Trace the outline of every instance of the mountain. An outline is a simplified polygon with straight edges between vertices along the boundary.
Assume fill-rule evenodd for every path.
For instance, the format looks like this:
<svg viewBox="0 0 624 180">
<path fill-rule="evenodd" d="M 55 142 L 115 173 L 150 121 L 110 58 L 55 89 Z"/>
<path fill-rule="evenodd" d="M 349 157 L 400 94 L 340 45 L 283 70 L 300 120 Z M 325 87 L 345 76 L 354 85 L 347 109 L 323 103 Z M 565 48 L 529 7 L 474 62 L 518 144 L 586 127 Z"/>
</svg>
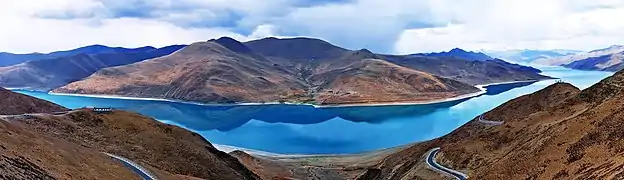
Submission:
<svg viewBox="0 0 624 180">
<path fill-rule="evenodd" d="M 446 78 L 474 85 L 500 82 L 547 79 L 550 77 L 539 75 L 540 71 L 534 68 L 508 63 L 503 63 L 482 53 L 469 52 L 456 48 L 448 52 L 423 54 L 415 54 L 402 56 L 392 55 L 375 54 L 365 49 L 359 50 L 360 53 L 366 55 L 361 58 L 381 59 L 397 65 L 424 72 L 440 77 Z M 279 63 L 291 68 L 310 67 L 316 67 L 324 62 L 331 64 L 335 67 L 339 63 L 347 63 L 353 60 L 341 60 L 337 61 L 333 60 L 341 57 L 337 54 L 353 53 L 353 52 L 330 44 L 318 39 L 303 38 L 287 39 L 268 38 L 249 42 L 244 44 L 254 43 L 251 47 L 254 51 L 263 52 L 265 48 L 271 51 L 269 56 L 273 59 L 285 59 Z M 330 52 L 315 58 L 319 60 L 312 61 L 311 54 L 304 58 L 299 58 L 308 61 L 290 61 L 293 57 L 289 54 L 296 50 L 291 49 L 280 51 L 279 50 L 292 45 L 294 40 L 300 49 L 295 51 L 305 51 L 305 48 L 312 47 L 323 47 L 318 49 L 325 49 L 316 53 Z M 266 41 L 272 45 L 261 45 Z"/>
<path fill-rule="evenodd" d="M 258 53 L 270 57 L 276 57 L 291 60 L 307 61 L 319 59 L 332 59 L 341 57 L 344 53 L 349 52 L 349 50 L 339 47 L 319 39 L 306 38 L 300 37 L 301 38 L 281 39 L 271 37 L 262 39 L 250 41 L 244 44 Z"/>
<path fill-rule="evenodd" d="M 489 60 L 489 62 L 492 62 L 497 63 L 505 67 L 522 72 L 526 72 L 541 73 L 542 71 L 538 69 L 529 66 L 525 66 L 508 62 L 497 58 L 495 59 Z"/>
<path fill-rule="evenodd" d="M 232 50 L 236 50 L 241 44 L 234 45 L 224 42 L 232 42 L 224 39 L 192 44 L 171 55 L 129 65 L 101 70 L 85 80 L 76 82 L 56 90 L 54 92 L 64 92 L 98 94 L 112 94 L 143 97 L 169 98 L 190 101 L 230 103 L 244 101 L 252 101 L 257 102 L 275 100 L 283 96 L 291 94 L 302 94 L 307 87 L 303 81 L 293 77 L 294 70 L 287 69 L 276 63 L 271 63 L 268 59 L 260 57 L 252 53 L 238 53 Z"/>
<path fill-rule="evenodd" d="M 45 58 L 44 54 L 35 53 L 29 54 L 14 54 L 10 53 L 0 52 L 0 67 L 8 66 L 17 64 L 29 61 L 38 59 Z"/>
<path fill-rule="evenodd" d="M 547 78 L 531 71 L 507 64 L 503 64 L 492 61 L 471 61 L 450 57 L 458 65 L 439 61 L 434 57 L 391 56 L 377 54 L 365 49 L 354 51 L 341 48 L 321 40 L 308 38 L 296 38 L 286 39 L 268 38 L 242 43 L 230 38 L 223 38 L 195 43 L 170 55 L 128 65 L 104 69 L 85 79 L 54 90 L 61 93 L 101 94 L 172 99 L 209 103 L 266 102 L 286 101 L 325 104 L 355 104 L 401 102 L 424 102 L 457 96 L 480 91 L 470 83 L 480 83 Z M 458 78 L 457 73 L 469 70 L 481 75 L 464 74 L 467 78 Z M 486 79 L 490 72 L 496 75 Z M 428 66 L 431 62 L 440 66 Z M 473 66 L 482 66 L 483 69 L 477 69 Z M 460 81 L 469 78 L 469 83 Z"/>
<path fill-rule="evenodd" d="M 531 63 L 536 60 L 553 58 L 581 53 L 583 51 L 571 50 L 537 50 L 526 49 L 522 50 L 517 50 L 495 51 L 491 51 L 486 53 L 493 57 L 516 62 L 525 63 Z"/>
<path fill-rule="evenodd" d="M 622 100 L 624 96 L 624 72 L 621 71 L 582 91 L 568 83 L 557 83 L 537 92 L 514 99 L 486 113 L 484 119 L 503 123 L 499 125 L 481 122 L 476 118 L 448 135 L 432 141 L 417 144 L 402 151 L 389 156 L 378 164 L 370 168 L 360 179 L 418 179 L 436 173 L 428 169 L 423 160 L 427 151 L 435 147 L 441 147 L 439 154 L 435 157 L 436 161 L 447 167 L 467 173 L 470 178 L 479 179 L 617 179 L 622 177 L 623 159 L 619 156 L 624 150 L 620 135 L 624 119 Z"/>
<path fill-rule="evenodd" d="M 86 109 L 68 111 L 60 106 L 45 102 L 56 109 L 51 110 L 41 104 L 41 100 L 2 89 L 0 96 L 10 101 L 1 101 L 0 112 L 8 112 L 12 114 L 18 114 L 39 112 L 60 111 L 54 115 L 48 114 L 39 114 L 8 116 L 0 116 L 0 138 L 2 138 L 0 154 L 0 172 L 2 179 L 140 179 L 133 170 L 103 153 L 109 153 L 129 159 L 150 172 L 159 179 L 259 179 L 257 175 L 246 168 L 235 158 L 219 150 L 199 135 L 179 127 L 164 124 L 136 113 L 117 111 L 98 114 Z"/>
<path fill-rule="evenodd" d="M 414 54 L 416 55 L 434 57 L 451 57 L 463 59 L 471 61 L 484 61 L 493 59 L 493 58 L 483 53 L 479 52 L 469 52 L 459 48 L 455 48 L 447 52 L 432 53 Z"/>
<path fill-rule="evenodd" d="M 376 55 L 366 50 L 352 52 L 346 51 L 337 59 L 320 58 L 312 62 L 316 65 L 308 65 L 309 61 L 289 61 L 292 63 L 283 63 L 286 58 L 311 58 L 304 55 L 296 56 L 289 53 L 300 46 L 294 46 L 284 54 L 273 54 L 269 51 L 270 57 L 261 55 L 251 48 L 230 38 L 222 38 L 205 42 L 196 43 L 169 56 L 121 67 L 105 69 L 86 80 L 77 82 L 56 90 L 55 92 L 126 95 L 144 97 L 153 97 L 212 103 L 291 101 L 314 102 L 328 104 L 382 102 L 397 100 L 421 100 L 410 96 L 426 90 L 435 90 L 441 93 L 431 92 L 439 96 L 447 96 L 479 91 L 478 89 L 462 83 L 434 77 L 425 73 L 410 70 L 382 61 L 371 59 Z M 375 86 L 390 85 L 384 93 L 372 92 L 363 85 Z M 267 39 L 272 46 L 281 46 L 281 44 L 272 44 L 273 39 Z M 382 99 L 386 96 L 397 96 L 396 99 Z M 427 86 L 430 84 L 435 87 L 419 87 L 417 83 Z M 401 86 L 404 92 L 391 88 Z M 162 72 L 173 72 L 164 76 Z M 389 77 L 382 81 L 381 77 Z M 313 42 L 310 46 L 317 46 Z"/>
<path fill-rule="evenodd" d="M 157 48 L 146 46 L 148 47 L 143 47 L 131 49 L 132 48 L 113 47 L 109 47 L 101 45 L 92 45 L 71 50 L 61 51 L 54 52 L 46 54 L 41 53 L 19 54 L 14 54 L 10 53 L 0 52 L 0 67 L 9 66 L 31 61 L 45 59 L 50 59 L 62 57 L 67 56 L 72 56 L 80 54 L 90 54 L 109 53 L 113 53 L 132 52 L 153 50 Z"/>
<path fill-rule="evenodd" d="M 418 56 L 399 57 L 393 56 L 386 56 L 387 60 L 398 65 L 416 70 L 425 72 L 439 76 L 474 85 L 501 82 L 517 81 L 532 80 L 549 79 L 549 77 L 538 74 L 540 70 L 533 68 L 510 63 L 496 59 L 484 61 L 469 61 L 452 57 L 443 57 L 437 58 Z"/>
<path fill-rule="evenodd" d="M 44 180 L 67 179 L 141 179 L 133 171 L 127 168 L 122 164 L 101 153 L 58 138 L 52 138 L 39 134 L 12 122 L 0 120 L 0 139 L 2 139 L 0 154 L 0 177 L 3 179 L 40 179 Z"/>
<path fill-rule="evenodd" d="M 334 70 L 330 72 L 311 77 L 311 79 L 321 78 L 325 80 L 321 86 L 319 94 L 316 99 L 323 104 L 354 104 L 372 102 L 422 102 L 430 101 L 432 99 L 441 99 L 458 96 L 471 93 L 479 92 L 479 89 L 467 84 L 453 80 L 439 77 L 423 72 L 399 66 L 386 61 L 375 59 L 364 59 L 345 68 Z"/>
<path fill-rule="evenodd" d="M 618 71 L 624 68 L 624 64 L 622 62 L 624 51 L 624 46 L 616 45 L 603 49 L 594 50 L 586 53 L 582 53 L 554 58 L 536 60 L 535 63 L 543 64 L 548 65 L 557 65 L 575 69 L 586 70 L 616 71 Z"/>
<path fill-rule="evenodd" d="M 621 70 L 624 68 L 624 62 L 623 64 L 624 56 L 624 47 L 621 52 L 614 53 L 596 57 L 591 57 L 584 59 L 575 61 L 571 63 L 562 66 L 574 69 L 587 70 L 592 70 L 611 71 L 613 72 Z"/>
<path fill-rule="evenodd" d="M 6 67 L 0 67 L 0 86 L 48 90 L 63 86 L 67 84 L 87 77 L 99 70 L 104 68 L 129 64 L 152 58 L 164 56 L 172 53 L 184 47 L 180 45 L 175 45 L 158 49 L 152 48 L 126 49 L 114 48 L 110 48 L 103 46 L 91 46 L 77 49 L 71 52 L 57 52 L 51 54 L 58 55 L 68 55 L 56 58 L 33 61 Z M 81 52 L 80 54 L 70 55 L 75 52 Z"/>
<path fill-rule="evenodd" d="M 14 93 L 8 90 L 0 88 L 0 99 L 2 99 L 0 102 L 0 115 L 9 115 L 29 113 L 50 113 L 54 112 L 65 111 L 66 108 L 47 101 L 20 94 Z"/>
</svg>

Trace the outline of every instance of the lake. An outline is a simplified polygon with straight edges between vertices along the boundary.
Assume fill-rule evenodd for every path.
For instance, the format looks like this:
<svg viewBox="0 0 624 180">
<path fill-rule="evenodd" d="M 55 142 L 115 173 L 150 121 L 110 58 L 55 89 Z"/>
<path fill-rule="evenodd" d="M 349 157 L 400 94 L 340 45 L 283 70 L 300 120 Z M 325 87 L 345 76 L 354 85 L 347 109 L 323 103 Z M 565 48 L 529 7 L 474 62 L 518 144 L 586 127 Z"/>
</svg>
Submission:
<svg viewBox="0 0 624 180">
<path fill-rule="evenodd" d="M 88 106 L 108 107 L 139 112 L 165 123 L 177 125 L 199 133 L 212 143 L 282 154 L 327 154 L 356 153 L 393 147 L 433 139 L 447 134 L 479 115 L 511 99 L 534 92 L 556 82 L 556 80 L 546 80 L 532 83 L 518 83 L 488 86 L 486 94 L 472 98 L 435 104 L 390 106 L 362 107 L 319 108 L 303 105 L 206 106 L 193 104 L 151 100 L 134 100 L 52 95 L 42 92 L 15 90 L 17 92 L 48 100 L 69 108 L 76 108 Z M 574 70 L 557 67 L 540 67 L 545 75 L 558 78 L 583 89 L 614 73 Z"/>
</svg>

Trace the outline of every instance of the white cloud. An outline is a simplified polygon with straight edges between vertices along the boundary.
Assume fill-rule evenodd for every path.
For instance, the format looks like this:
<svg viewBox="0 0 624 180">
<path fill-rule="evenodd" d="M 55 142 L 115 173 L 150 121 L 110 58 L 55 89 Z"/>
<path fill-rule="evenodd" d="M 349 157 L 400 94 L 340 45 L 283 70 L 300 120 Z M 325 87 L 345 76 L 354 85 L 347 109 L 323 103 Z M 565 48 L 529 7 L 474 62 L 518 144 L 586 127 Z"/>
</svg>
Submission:
<svg viewBox="0 0 624 180">
<path fill-rule="evenodd" d="M 255 30 L 251 33 L 250 37 L 253 38 L 254 38 L 273 37 L 277 35 L 277 27 L 273 25 L 268 24 L 264 24 L 264 25 L 257 26 Z"/>
<path fill-rule="evenodd" d="M 79 12 L 99 6 L 98 2 L 80 0 L 50 1 L 30 0 L 18 1 L 0 0 L 5 6 L 0 7 L 0 20 L 3 24 L 0 30 L 0 51 L 21 53 L 38 52 L 47 52 L 59 50 L 70 49 L 93 44 L 103 44 L 113 46 L 135 47 L 151 45 L 160 47 L 175 44 L 188 44 L 193 42 L 202 41 L 223 36 L 228 36 L 243 40 L 249 39 L 247 37 L 220 27 L 208 28 L 184 28 L 165 21 L 154 19 L 124 18 L 100 19 L 55 19 L 37 18 L 37 13 L 55 10 L 61 10 L 75 12 Z"/>
<path fill-rule="evenodd" d="M 450 12 L 433 13 L 434 16 L 447 13 L 452 15 L 440 15 L 459 19 L 462 24 L 450 24 L 446 26 L 426 29 L 407 29 L 402 32 L 399 39 L 395 44 L 395 51 L 399 53 L 406 53 L 448 50 L 455 47 L 460 47 L 472 50 L 486 49 L 490 50 L 521 49 L 527 48 L 534 49 L 573 49 L 588 50 L 624 43 L 623 21 L 617 21 L 618 17 L 624 16 L 624 3 L 620 1 L 611 1 L 607 0 L 594 2 L 571 0 L 573 1 L 555 0 L 546 1 L 538 0 L 508 1 L 487 0 L 473 1 L 469 4 L 457 4 L 460 8 Z M 438 3 L 449 5 L 454 2 L 442 0 Z"/>
<path fill-rule="evenodd" d="M 309 36 L 321 38 L 336 44 L 354 49 L 367 48 L 380 52 L 412 53 L 417 52 L 444 51 L 456 47 L 472 50 L 488 49 L 495 50 L 524 48 L 539 49 L 573 49 L 590 50 L 624 42 L 624 22 L 618 19 L 624 16 L 624 1 L 618 0 L 504 0 L 342 0 L 332 3 L 307 0 L 106 0 L 0 0 L 0 20 L 3 24 L 0 30 L 0 51 L 17 52 L 46 52 L 94 44 L 132 47 L 150 45 L 155 46 L 188 43 L 226 36 L 242 40 L 272 36 Z"/>
</svg>

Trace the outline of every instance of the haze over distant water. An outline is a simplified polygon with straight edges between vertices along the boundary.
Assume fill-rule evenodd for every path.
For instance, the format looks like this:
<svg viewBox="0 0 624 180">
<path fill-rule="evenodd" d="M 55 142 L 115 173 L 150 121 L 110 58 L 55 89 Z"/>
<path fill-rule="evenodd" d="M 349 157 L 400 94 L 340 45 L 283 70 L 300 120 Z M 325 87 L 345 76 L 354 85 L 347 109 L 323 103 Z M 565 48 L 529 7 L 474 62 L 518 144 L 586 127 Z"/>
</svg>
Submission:
<svg viewBox="0 0 624 180">
<path fill-rule="evenodd" d="M 392 147 L 420 141 L 428 140 L 445 135 L 480 114 L 518 96 L 534 92 L 555 82 L 557 80 L 547 80 L 534 83 L 526 83 L 499 85 L 487 87 L 488 93 L 482 96 L 470 99 L 429 105 L 362 107 L 332 108 L 315 108 L 311 106 L 287 105 L 231 106 L 205 106 L 172 102 L 116 99 L 64 96 L 50 95 L 46 93 L 30 91 L 16 91 L 44 99 L 72 108 L 87 106 L 106 106 L 135 111 L 151 116 L 164 122 L 181 126 L 196 131 L 213 143 L 284 154 L 321 154 L 354 153 Z M 612 74 L 607 72 L 579 71 L 556 67 L 543 67 L 544 74 L 561 79 L 581 88 L 585 88 Z"/>
</svg>

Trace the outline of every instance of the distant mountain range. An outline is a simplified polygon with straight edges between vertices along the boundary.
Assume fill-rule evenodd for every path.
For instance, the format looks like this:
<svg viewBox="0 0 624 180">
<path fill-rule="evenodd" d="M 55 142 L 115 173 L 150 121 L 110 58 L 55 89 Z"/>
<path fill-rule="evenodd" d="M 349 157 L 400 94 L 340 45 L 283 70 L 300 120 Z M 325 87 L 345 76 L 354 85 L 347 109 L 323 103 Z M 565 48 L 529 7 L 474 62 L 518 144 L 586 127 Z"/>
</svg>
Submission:
<svg viewBox="0 0 624 180">
<path fill-rule="evenodd" d="M 355 51 L 342 48 L 318 39 L 304 38 L 294 38 L 286 39 L 268 38 L 242 43 L 230 38 L 225 37 L 204 42 L 194 43 L 168 56 L 118 67 L 106 68 L 83 80 L 72 83 L 52 91 L 60 93 L 97 94 L 173 99 L 206 103 L 275 102 L 279 101 L 324 104 L 355 104 L 409 102 L 425 102 L 479 92 L 473 85 L 496 82 L 523 80 L 533 80 L 549 78 L 538 74 L 540 70 L 508 63 L 488 57 L 484 54 L 468 52 L 458 49 L 445 53 L 400 56 L 377 54 L 365 49 Z"/>
<path fill-rule="evenodd" d="M 470 52 L 459 48 L 455 48 L 447 52 L 431 53 L 427 53 L 413 54 L 416 55 L 420 56 L 437 57 L 451 57 L 468 60 L 475 61 L 485 61 L 494 59 L 494 58 L 480 52 Z"/>
<path fill-rule="evenodd" d="M 623 61 L 624 57 L 624 46 L 618 45 L 614 45 L 607 48 L 599 49 L 586 52 L 571 50 L 521 50 L 495 51 L 487 52 L 488 54 L 498 58 L 517 62 L 525 64 L 536 64 L 556 66 L 561 66 L 574 69 L 584 70 L 607 71 L 615 72 L 624 69 L 624 65 Z"/>
<path fill-rule="evenodd" d="M 554 58 L 540 60 L 535 63 L 550 65 L 557 65 L 575 69 L 586 70 L 614 71 L 618 71 L 624 68 L 623 60 L 624 58 L 624 46 L 614 45 L 607 48 L 595 50 L 584 53 L 582 53 Z"/>
<path fill-rule="evenodd" d="M 498 58 L 515 62 L 524 63 L 532 63 L 537 60 L 553 58 L 581 53 L 583 51 L 573 50 L 563 50 L 559 49 L 553 50 L 536 50 L 524 49 L 522 50 L 517 50 L 495 51 L 491 51 L 485 52 L 490 56 Z"/>
<path fill-rule="evenodd" d="M 50 59 L 37 59 L 18 64 L 5 67 L 0 67 L 0 86 L 26 88 L 44 90 L 53 89 L 84 78 L 89 76 L 99 70 L 108 67 L 125 65 L 170 54 L 184 47 L 183 45 L 178 45 L 170 46 L 158 49 L 151 47 L 146 47 L 133 49 L 117 48 L 95 45 L 68 51 L 55 52 L 41 56 Z M 29 57 L 32 55 L 12 55 L 22 57 Z"/>
<path fill-rule="evenodd" d="M 63 93 L 101 94 L 140 97 L 161 98 L 210 103 L 267 102 L 300 102 L 322 104 L 358 104 L 404 102 L 423 102 L 454 97 L 480 91 L 473 85 L 508 81 L 545 79 L 538 69 L 509 63 L 478 52 L 470 52 L 457 48 L 448 52 L 406 55 L 404 56 L 377 54 L 365 49 L 351 50 L 339 47 L 319 39 L 307 38 L 291 38 L 287 39 L 267 38 L 244 42 L 239 42 L 231 38 L 224 37 L 187 46 L 179 45 L 161 48 L 145 47 L 135 49 L 97 45 L 45 54 L 17 54 L 3 53 L 0 63 L 8 66 L 0 67 L 0 86 L 40 90 L 52 90 Z"/>
<path fill-rule="evenodd" d="M 610 71 L 614 72 L 624 68 L 624 64 L 622 64 L 622 59 L 624 59 L 624 46 L 614 45 L 607 48 L 595 50 L 587 52 L 572 50 L 519 50 L 497 51 L 486 52 L 490 55 L 499 58 L 524 64 L 536 64 L 556 66 L 563 66 L 568 68 L 584 70 Z"/>
<path fill-rule="evenodd" d="M 0 52 L 0 67 L 9 66 L 18 64 L 30 61 L 45 59 L 50 59 L 81 54 L 90 54 L 113 53 L 134 52 L 147 51 L 156 49 L 156 48 L 148 46 L 145 47 L 135 48 L 109 47 L 101 45 L 92 45 L 71 50 L 61 51 L 54 52 L 45 54 L 43 53 L 18 54 L 14 54 L 5 52 Z"/>
</svg>

